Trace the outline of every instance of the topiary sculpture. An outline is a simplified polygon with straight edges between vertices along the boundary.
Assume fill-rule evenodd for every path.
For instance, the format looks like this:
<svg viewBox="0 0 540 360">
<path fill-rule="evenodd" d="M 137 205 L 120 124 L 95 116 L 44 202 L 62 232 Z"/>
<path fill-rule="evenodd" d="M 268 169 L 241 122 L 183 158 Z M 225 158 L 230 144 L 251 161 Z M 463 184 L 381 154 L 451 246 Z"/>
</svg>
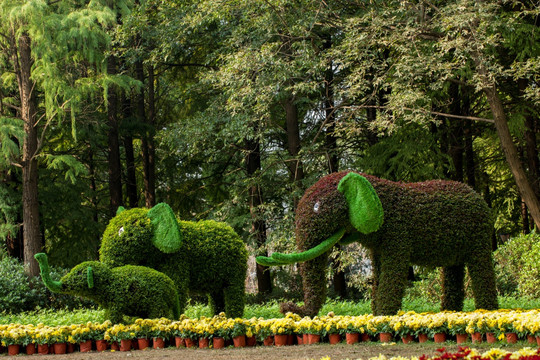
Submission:
<svg viewBox="0 0 540 360">
<path fill-rule="evenodd" d="M 87 261 L 76 266 L 59 281 L 52 281 L 46 254 L 39 253 L 34 256 L 39 264 L 42 278 L 45 285 L 53 292 L 75 295 L 91 299 L 103 307 L 106 311 L 106 317 L 114 323 L 122 322 L 124 315 L 146 318 L 157 318 L 166 317 L 172 319 L 180 319 L 180 307 L 175 285 L 171 279 L 164 274 L 146 267 L 129 265 L 115 268 L 111 268 L 102 263 L 95 261 Z"/>
<path fill-rule="evenodd" d="M 292 311 L 302 315 L 315 316 L 326 299 L 326 270 L 328 251 L 338 242 L 343 244 L 358 241 L 370 250 L 373 270 L 373 285 L 372 310 L 375 315 L 395 314 L 400 308 L 407 281 L 408 267 L 412 264 L 443 267 L 443 291 L 441 308 L 447 310 L 462 310 L 464 295 L 463 283 L 464 267 L 468 267 L 471 278 L 476 308 L 496 309 L 498 305 L 491 251 L 492 218 L 486 202 L 466 184 L 449 181 L 432 181 L 417 183 L 397 183 L 348 171 L 326 175 L 307 190 L 298 205 L 296 219 L 296 241 L 300 254 L 285 254 L 275 253 L 270 257 L 258 257 L 256 262 L 269 266 L 302 262 L 300 268 L 303 279 L 304 303 L 303 308 L 291 303 L 281 305 L 282 311 Z"/>
<path fill-rule="evenodd" d="M 181 313 L 186 305 L 189 291 L 200 294 L 208 294 L 215 314 L 224 311 L 230 317 L 242 317 L 245 300 L 245 282 L 248 252 L 244 243 L 231 227 L 224 223 L 213 221 L 201 221 L 197 222 L 177 221 L 172 210 L 167 204 L 161 203 L 150 209 L 138 208 L 127 210 L 120 208 L 116 215 L 109 223 L 104 233 L 100 250 L 100 261 L 112 267 L 131 264 L 150 267 L 164 273 L 172 279 L 176 285 L 180 302 Z"/>
</svg>

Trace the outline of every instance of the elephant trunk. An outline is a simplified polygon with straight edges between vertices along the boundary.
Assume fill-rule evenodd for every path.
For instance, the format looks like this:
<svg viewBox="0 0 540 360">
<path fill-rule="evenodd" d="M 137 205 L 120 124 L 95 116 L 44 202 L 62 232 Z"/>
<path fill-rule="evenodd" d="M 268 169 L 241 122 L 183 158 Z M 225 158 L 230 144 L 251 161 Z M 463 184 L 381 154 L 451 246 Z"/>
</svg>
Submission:
<svg viewBox="0 0 540 360">
<path fill-rule="evenodd" d="M 62 292 L 62 282 L 58 281 L 54 281 L 50 276 L 50 270 L 47 255 L 43 253 L 39 253 L 34 256 L 37 261 L 38 261 L 40 269 L 40 274 L 43 281 L 46 287 L 52 291 L 57 293 Z"/>
</svg>

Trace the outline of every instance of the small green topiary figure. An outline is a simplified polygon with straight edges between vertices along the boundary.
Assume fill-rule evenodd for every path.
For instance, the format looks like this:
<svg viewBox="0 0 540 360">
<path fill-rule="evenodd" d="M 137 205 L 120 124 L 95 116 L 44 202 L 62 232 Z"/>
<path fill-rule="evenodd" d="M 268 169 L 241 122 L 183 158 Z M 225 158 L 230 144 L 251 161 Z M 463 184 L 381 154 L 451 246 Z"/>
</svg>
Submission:
<svg viewBox="0 0 540 360">
<path fill-rule="evenodd" d="M 87 261 L 76 266 L 59 281 L 53 281 L 50 277 L 48 262 L 46 254 L 40 253 L 34 256 L 39 264 L 44 284 L 53 292 L 62 293 L 84 297 L 93 300 L 106 310 L 106 317 L 114 323 L 122 322 L 124 315 L 145 318 L 157 318 L 166 317 L 172 319 L 178 319 L 180 315 L 180 307 L 175 285 L 171 279 L 164 274 L 148 267 L 129 265 L 115 268 L 111 268 L 102 263 L 95 261 Z"/>
<path fill-rule="evenodd" d="M 492 217 L 486 202 L 466 184 L 450 181 L 431 181 L 416 183 L 397 183 L 349 171 L 326 175 L 307 190 L 298 205 L 296 219 L 296 241 L 300 254 L 283 254 L 275 253 L 270 257 L 258 257 L 257 262 L 264 265 L 280 265 L 299 262 L 303 279 L 304 307 L 299 307 L 292 303 L 282 304 L 281 311 L 291 311 L 304 315 L 315 316 L 323 305 L 326 295 L 326 271 L 328 252 L 336 243 L 346 244 L 356 240 L 370 250 L 373 272 L 373 286 L 372 309 L 375 315 L 395 314 L 400 308 L 407 281 L 408 268 L 411 264 L 443 267 L 443 289 L 441 309 L 446 310 L 462 310 L 464 295 L 463 283 L 464 267 L 468 267 L 471 278 L 476 308 L 496 309 L 498 305 L 491 251 Z"/>
<path fill-rule="evenodd" d="M 137 208 L 129 210 L 120 209 L 108 225 L 103 236 L 100 252 L 100 261 L 112 267 L 130 264 L 150 267 L 168 275 L 176 284 L 182 312 L 186 304 L 189 292 L 209 295 L 214 313 L 225 312 L 230 317 L 242 317 L 245 300 L 245 281 L 248 253 L 244 243 L 231 227 L 224 223 L 213 221 L 201 221 L 197 222 L 177 221 L 172 210 L 167 204 L 161 203 L 151 209 Z"/>
</svg>

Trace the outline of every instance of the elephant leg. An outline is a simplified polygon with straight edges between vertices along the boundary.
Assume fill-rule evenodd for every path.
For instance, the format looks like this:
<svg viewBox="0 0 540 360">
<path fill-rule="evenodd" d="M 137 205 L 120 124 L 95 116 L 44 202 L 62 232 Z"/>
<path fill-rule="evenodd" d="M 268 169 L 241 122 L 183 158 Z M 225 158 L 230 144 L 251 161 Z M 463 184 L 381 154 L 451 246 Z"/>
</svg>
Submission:
<svg viewBox="0 0 540 360">
<path fill-rule="evenodd" d="M 218 290 L 209 294 L 209 302 L 210 308 L 213 314 L 216 315 L 222 312 L 225 312 L 225 299 L 223 291 Z"/>
<path fill-rule="evenodd" d="M 308 316 L 312 317 L 316 316 L 324 303 L 326 299 L 327 288 L 326 271 L 328 257 L 327 253 L 312 260 L 304 262 L 300 264 L 300 271 L 302 276 L 304 300 L 304 306 L 300 307 L 293 303 L 284 303 L 280 305 L 280 310 L 282 313 L 291 312 L 295 313 L 301 316 Z"/>
<path fill-rule="evenodd" d="M 496 286 L 495 275 L 490 251 L 486 251 L 483 255 L 472 259 L 467 265 L 471 279 L 473 292 L 475 300 L 475 308 L 480 309 L 493 310 L 498 309 L 498 302 Z"/>
<path fill-rule="evenodd" d="M 407 279 L 409 263 L 406 256 L 400 256 L 386 257 L 382 256 L 381 259 L 379 279 L 376 294 L 376 307 L 377 311 L 373 315 L 393 315 L 397 313 L 401 307 L 402 300 L 407 283 Z"/>
<path fill-rule="evenodd" d="M 224 289 L 224 298 L 225 302 L 224 304 L 225 308 L 225 312 L 228 317 L 235 318 L 239 318 L 243 316 L 245 301 L 245 284 L 243 280 L 242 282 L 235 284 L 230 285 Z"/>
<path fill-rule="evenodd" d="M 443 267 L 442 278 L 443 288 L 443 292 L 441 304 L 441 310 L 461 311 L 463 309 L 464 293 L 464 265 L 456 265 L 454 266 Z"/>
<path fill-rule="evenodd" d="M 379 312 L 379 308 L 378 307 L 379 303 L 377 293 L 378 295 L 378 290 L 380 273 L 381 269 L 380 257 L 374 250 L 370 250 L 370 255 L 372 266 L 372 289 L 371 302 L 372 312 L 375 314 Z"/>
</svg>

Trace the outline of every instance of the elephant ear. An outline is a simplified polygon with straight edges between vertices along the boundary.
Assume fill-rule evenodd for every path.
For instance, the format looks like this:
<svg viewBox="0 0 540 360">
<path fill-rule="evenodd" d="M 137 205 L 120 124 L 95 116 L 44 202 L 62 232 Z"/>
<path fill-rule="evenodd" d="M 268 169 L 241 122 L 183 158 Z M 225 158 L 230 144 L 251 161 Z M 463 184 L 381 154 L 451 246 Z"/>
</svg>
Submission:
<svg viewBox="0 0 540 360">
<path fill-rule="evenodd" d="M 164 203 L 159 203 L 147 212 L 154 228 L 152 242 L 159 250 L 165 253 L 174 253 L 180 249 L 182 242 L 182 235 L 176 218 L 170 206 Z"/>
<path fill-rule="evenodd" d="M 369 181 L 364 177 L 358 174 L 351 172 L 341 179 L 338 185 L 338 190 L 345 195 L 349 208 L 349 218 L 352 225 L 361 233 L 366 234 L 377 231 L 383 223 L 383 210 L 381 202 L 375 190 Z"/>
<path fill-rule="evenodd" d="M 123 206 L 119 206 L 116 212 L 116 215 L 118 215 L 124 211 L 125 211 L 125 208 Z"/>
</svg>

